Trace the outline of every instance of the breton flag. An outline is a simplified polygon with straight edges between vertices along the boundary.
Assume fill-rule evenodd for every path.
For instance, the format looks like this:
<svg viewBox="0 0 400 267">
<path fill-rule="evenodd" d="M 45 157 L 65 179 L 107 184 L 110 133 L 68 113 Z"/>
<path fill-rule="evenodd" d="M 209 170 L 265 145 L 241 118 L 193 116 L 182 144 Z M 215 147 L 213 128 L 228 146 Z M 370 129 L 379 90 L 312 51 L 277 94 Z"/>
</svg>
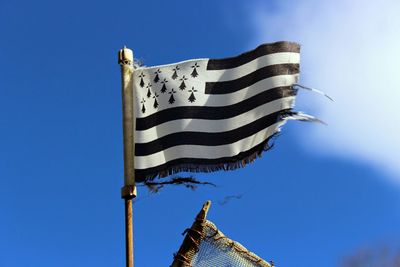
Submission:
<svg viewBox="0 0 400 267">
<path fill-rule="evenodd" d="M 269 139 L 278 132 L 288 119 L 305 119 L 312 118 L 293 112 L 296 93 L 295 86 L 299 78 L 300 48 L 299 44 L 290 42 L 277 42 L 261 45 L 253 50 L 234 57 L 222 59 L 194 59 L 173 64 L 150 67 L 139 67 L 135 69 L 133 81 L 134 86 L 136 127 L 135 136 L 135 165 L 136 181 L 141 182 L 183 171 L 194 172 L 208 172 L 235 169 L 243 166 L 257 158 L 264 151 L 270 148 Z"/>
</svg>

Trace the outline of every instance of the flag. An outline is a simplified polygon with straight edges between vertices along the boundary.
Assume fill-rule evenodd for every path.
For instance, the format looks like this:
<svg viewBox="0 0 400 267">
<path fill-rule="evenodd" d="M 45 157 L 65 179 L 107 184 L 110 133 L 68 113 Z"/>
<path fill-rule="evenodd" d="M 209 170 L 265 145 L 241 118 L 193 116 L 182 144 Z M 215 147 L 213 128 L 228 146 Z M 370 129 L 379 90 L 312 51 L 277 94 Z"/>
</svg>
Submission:
<svg viewBox="0 0 400 267">
<path fill-rule="evenodd" d="M 294 87 L 299 78 L 300 48 L 299 44 L 290 42 L 278 42 L 261 45 L 253 50 L 234 57 L 222 59 L 194 59 L 173 64 L 150 67 L 137 67 L 133 75 L 133 88 L 135 96 L 135 167 L 136 181 L 141 182 L 183 171 L 194 172 L 210 172 L 218 170 L 229 170 L 241 167 L 252 161 L 271 147 L 269 140 L 280 131 L 281 126 L 289 119 L 305 119 L 292 111 L 297 93 Z"/>
</svg>

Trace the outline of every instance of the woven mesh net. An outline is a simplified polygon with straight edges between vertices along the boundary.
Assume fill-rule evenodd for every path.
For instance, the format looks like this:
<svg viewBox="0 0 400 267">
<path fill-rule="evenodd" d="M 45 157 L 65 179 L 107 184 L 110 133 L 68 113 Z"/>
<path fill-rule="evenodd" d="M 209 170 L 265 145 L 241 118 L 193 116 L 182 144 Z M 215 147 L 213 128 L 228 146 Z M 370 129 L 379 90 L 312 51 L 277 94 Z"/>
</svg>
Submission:
<svg viewBox="0 0 400 267">
<path fill-rule="evenodd" d="M 253 253 L 249 251 L 240 244 L 228 238 L 220 231 L 217 228 L 212 222 L 206 220 L 204 223 L 203 231 L 198 248 L 191 256 L 191 261 L 189 266 L 196 267 L 263 267 L 270 267 L 274 265 L 263 260 Z"/>
</svg>

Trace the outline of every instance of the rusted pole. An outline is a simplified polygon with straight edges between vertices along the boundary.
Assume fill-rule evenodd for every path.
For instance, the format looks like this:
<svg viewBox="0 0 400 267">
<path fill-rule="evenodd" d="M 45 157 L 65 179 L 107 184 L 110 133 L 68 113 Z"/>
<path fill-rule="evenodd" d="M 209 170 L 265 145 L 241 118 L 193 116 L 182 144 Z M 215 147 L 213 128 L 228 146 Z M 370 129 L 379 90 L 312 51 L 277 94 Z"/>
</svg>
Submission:
<svg viewBox="0 0 400 267">
<path fill-rule="evenodd" d="M 203 229 L 207 214 L 211 204 L 210 199 L 204 203 L 202 208 L 196 217 L 194 222 L 191 227 L 187 231 L 187 233 L 181 246 L 178 252 L 175 254 L 173 264 L 169 267 L 186 267 L 191 266 L 192 257 L 194 256 L 199 247 L 198 247 L 202 238 Z"/>
<path fill-rule="evenodd" d="M 122 89 L 122 99 L 123 121 L 123 132 L 124 154 L 124 186 L 121 190 L 121 196 L 125 201 L 125 219 L 126 241 L 126 267 L 134 267 L 134 253 L 133 230 L 133 214 L 132 199 L 136 196 L 136 192 L 134 170 L 134 131 L 135 127 L 134 116 L 134 102 L 133 79 L 133 74 L 134 70 L 133 65 L 133 51 L 125 47 L 119 51 L 118 58 L 118 62 L 121 67 Z"/>
</svg>

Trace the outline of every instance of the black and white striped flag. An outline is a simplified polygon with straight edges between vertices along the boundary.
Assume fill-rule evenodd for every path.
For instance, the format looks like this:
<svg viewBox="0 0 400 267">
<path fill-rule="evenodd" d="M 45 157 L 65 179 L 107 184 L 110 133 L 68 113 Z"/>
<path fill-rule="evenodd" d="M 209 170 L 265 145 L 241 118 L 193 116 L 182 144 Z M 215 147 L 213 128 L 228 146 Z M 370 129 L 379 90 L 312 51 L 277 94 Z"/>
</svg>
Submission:
<svg viewBox="0 0 400 267">
<path fill-rule="evenodd" d="M 299 44 L 288 42 L 277 42 L 270 44 L 264 44 L 251 51 L 232 58 L 220 59 L 200 59 L 184 61 L 174 64 L 152 67 L 138 67 L 134 73 L 134 88 L 136 103 L 135 159 L 136 181 L 141 182 L 158 176 L 163 177 L 180 171 L 205 172 L 238 168 L 253 160 L 269 147 L 268 141 L 272 136 L 280 131 L 280 127 L 290 118 L 305 118 L 296 114 L 292 111 L 296 94 L 295 85 L 299 77 L 300 49 Z"/>
</svg>

